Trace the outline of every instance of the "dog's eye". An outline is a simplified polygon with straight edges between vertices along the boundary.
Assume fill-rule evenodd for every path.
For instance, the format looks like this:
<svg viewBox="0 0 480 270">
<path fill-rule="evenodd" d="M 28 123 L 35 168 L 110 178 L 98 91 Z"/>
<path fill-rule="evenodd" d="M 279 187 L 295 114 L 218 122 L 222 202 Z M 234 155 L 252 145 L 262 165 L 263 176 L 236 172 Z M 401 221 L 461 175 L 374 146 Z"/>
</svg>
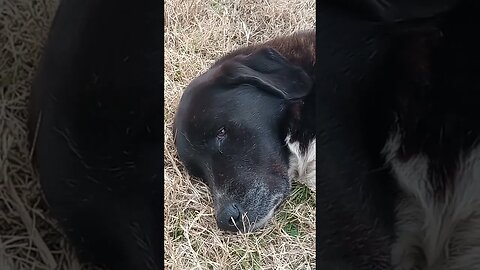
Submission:
<svg viewBox="0 0 480 270">
<path fill-rule="evenodd" d="M 223 127 L 221 127 L 217 132 L 216 137 L 219 139 L 223 139 L 225 137 L 226 133 L 226 129 Z"/>
</svg>

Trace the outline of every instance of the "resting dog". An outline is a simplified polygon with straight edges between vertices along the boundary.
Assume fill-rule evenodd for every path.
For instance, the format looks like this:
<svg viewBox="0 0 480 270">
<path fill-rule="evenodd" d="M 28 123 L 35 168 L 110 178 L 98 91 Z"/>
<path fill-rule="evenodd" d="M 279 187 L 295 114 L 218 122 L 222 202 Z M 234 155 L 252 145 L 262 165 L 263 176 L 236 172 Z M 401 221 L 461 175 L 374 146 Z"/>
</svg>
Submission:
<svg viewBox="0 0 480 270">
<path fill-rule="evenodd" d="M 175 144 L 180 158 L 190 173 L 203 179 L 208 185 L 212 194 L 216 212 L 216 219 L 220 229 L 232 231 L 252 231 L 264 225 L 272 216 L 275 210 L 290 193 L 290 179 L 295 176 L 314 189 L 315 167 L 315 93 L 311 91 L 313 81 L 312 77 L 315 60 L 315 38 L 314 31 L 297 33 L 291 36 L 278 38 L 266 43 L 239 49 L 218 60 L 209 70 L 192 81 L 183 94 L 176 114 L 174 126 Z"/>
<path fill-rule="evenodd" d="M 360 6 L 353 7 L 345 1 L 321 1 L 317 7 L 320 11 L 317 23 L 317 57 L 321 62 L 316 73 L 317 100 L 318 156 L 318 232 L 320 269 L 370 269 L 427 270 L 480 269 L 480 158 L 478 141 L 480 137 L 480 86 L 476 71 L 480 63 L 480 42 L 476 36 L 480 6 L 479 1 L 356 1 Z"/>
</svg>

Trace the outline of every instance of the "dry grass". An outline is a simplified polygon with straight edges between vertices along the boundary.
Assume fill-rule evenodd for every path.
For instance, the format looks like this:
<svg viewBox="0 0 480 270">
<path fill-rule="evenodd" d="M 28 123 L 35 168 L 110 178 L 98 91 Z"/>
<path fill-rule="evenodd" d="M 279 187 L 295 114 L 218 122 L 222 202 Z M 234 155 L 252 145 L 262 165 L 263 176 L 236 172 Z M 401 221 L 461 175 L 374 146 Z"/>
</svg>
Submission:
<svg viewBox="0 0 480 270">
<path fill-rule="evenodd" d="M 207 68 L 219 56 L 239 46 L 267 40 L 275 36 L 287 34 L 299 29 L 308 29 L 314 26 L 314 0 L 276 0 L 264 1 L 170 0 L 165 2 L 165 130 L 165 263 L 167 269 L 193 269 L 197 268 L 222 269 L 315 269 L 315 231 L 314 198 L 310 192 L 303 187 L 297 187 L 291 198 L 269 226 L 261 232 L 244 235 L 223 235 L 215 226 L 211 199 L 206 186 L 191 181 L 176 158 L 169 129 L 171 125 L 175 109 L 182 91 L 189 81 Z M 27 143 L 26 110 L 31 82 L 58 0 L 0 0 L 0 270 L 44 269 L 75 270 L 91 268 L 79 264 L 53 220 L 49 218 L 40 194 L 37 178 L 30 164 L 31 152 Z"/>
<path fill-rule="evenodd" d="M 268 226 L 259 232 L 242 235 L 224 233 L 218 230 L 215 223 L 213 205 L 207 187 L 188 176 L 176 157 L 170 130 L 177 105 L 182 92 L 191 80 L 209 67 L 215 59 L 237 47 L 265 41 L 280 35 L 285 35 L 301 29 L 312 29 L 315 24 L 315 2 L 302 0 L 266 0 L 262 1 L 244 0 L 167 0 L 165 4 L 165 115 L 165 245 L 165 264 L 167 269 L 315 269 L 315 198 L 304 186 L 297 186 L 290 198 Z"/>
</svg>

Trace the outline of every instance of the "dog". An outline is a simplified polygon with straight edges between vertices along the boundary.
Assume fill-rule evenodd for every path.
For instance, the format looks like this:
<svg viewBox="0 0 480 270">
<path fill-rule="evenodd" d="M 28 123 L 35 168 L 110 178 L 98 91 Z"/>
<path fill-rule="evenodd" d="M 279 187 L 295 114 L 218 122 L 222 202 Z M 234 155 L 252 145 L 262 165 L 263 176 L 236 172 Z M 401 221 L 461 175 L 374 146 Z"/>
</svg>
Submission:
<svg viewBox="0 0 480 270">
<path fill-rule="evenodd" d="M 213 197 L 217 225 L 221 230 L 247 232 L 253 231 L 265 225 L 290 192 L 292 178 L 298 178 L 312 188 L 315 188 L 315 94 L 312 90 L 313 70 L 315 62 L 315 31 L 305 31 L 277 38 L 265 43 L 240 48 L 219 59 L 205 72 L 191 82 L 183 93 L 176 114 L 173 128 L 176 148 L 178 155 L 190 174 L 198 177 L 207 183 Z"/>
<path fill-rule="evenodd" d="M 60 4 L 54 19 L 40 65 L 32 87 L 29 122 L 30 140 L 34 153 L 34 162 L 38 170 L 41 187 L 50 212 L 70 241 L 81 261 L 93 263 L 114 270 L 146 269 L 151 270 L 161 269 L 163 249 L 162 236 L 163 176 L 163 148 L 162 109 L 163 43 L 160 34 L 163 28 L 161 18 L 163 2 L 146 0 L 134 5 L 124 0 L 63 0 Z"/>
<path fill-rule="evenodd" d="M 364 269 L 427 270 L 480 269 L 480 171 L 478 142 L 480 135 L 480 95 L 477 90 L 480 86 L 474 70 L 480 63 L 479 43 L 474 34 L 478 22 L 479 2 L 467 1 L 357 1 L 355 6 L 343 1 L 323 1 L 317 3 L 319 14 L 317 21 L 317 58 L 321 60 L 315 72 L 317 92 L 317 139 L 319 151 L 317 177 L 317 213 L 320 269 Z"/>
</svg>

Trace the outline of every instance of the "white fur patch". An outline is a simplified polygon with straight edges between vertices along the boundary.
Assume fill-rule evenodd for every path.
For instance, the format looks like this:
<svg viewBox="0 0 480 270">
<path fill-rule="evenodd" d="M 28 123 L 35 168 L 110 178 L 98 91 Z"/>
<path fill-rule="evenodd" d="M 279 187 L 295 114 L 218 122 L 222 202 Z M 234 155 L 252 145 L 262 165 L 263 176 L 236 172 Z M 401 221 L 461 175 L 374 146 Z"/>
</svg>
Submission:
<svg viewBox="0 0 480 270">
<path fill-rule="evenodd" d="M 300 149 L 299 141 L 290 141 L 290 135 L 288 135 L 285 140 L 287 144 L 290 151 L 288 174 L 291 181 L 297 181 L 305 185 L 313 191 L 316 192 L 316 139 L 311 140 L 304 154 Z"/>
<path fill-rule="evenodd" d="M 397 206 L 397 222 L 396 226 L 397 238 L 392 251 L 392 261 L 396 270 L 411 270 L 415 269 L 430 270 L 480 270 L 480 146 L 474 148 L 462 158 L 459 157 L 458 168 L 453 180 L 454 186 L 448 190 L 445 198 L 434 197 L 434 191 L 428 180 L 428 158 L 423 155 L 418 155 L 405 162 L 401 161 L 395 156 L 401 144 L 401 136 L 397 133 L 393 133 L 383 149 L 387 160 L 392 165 L 393 171 L 400 186 L 406 194 Z"/>
</svg>

